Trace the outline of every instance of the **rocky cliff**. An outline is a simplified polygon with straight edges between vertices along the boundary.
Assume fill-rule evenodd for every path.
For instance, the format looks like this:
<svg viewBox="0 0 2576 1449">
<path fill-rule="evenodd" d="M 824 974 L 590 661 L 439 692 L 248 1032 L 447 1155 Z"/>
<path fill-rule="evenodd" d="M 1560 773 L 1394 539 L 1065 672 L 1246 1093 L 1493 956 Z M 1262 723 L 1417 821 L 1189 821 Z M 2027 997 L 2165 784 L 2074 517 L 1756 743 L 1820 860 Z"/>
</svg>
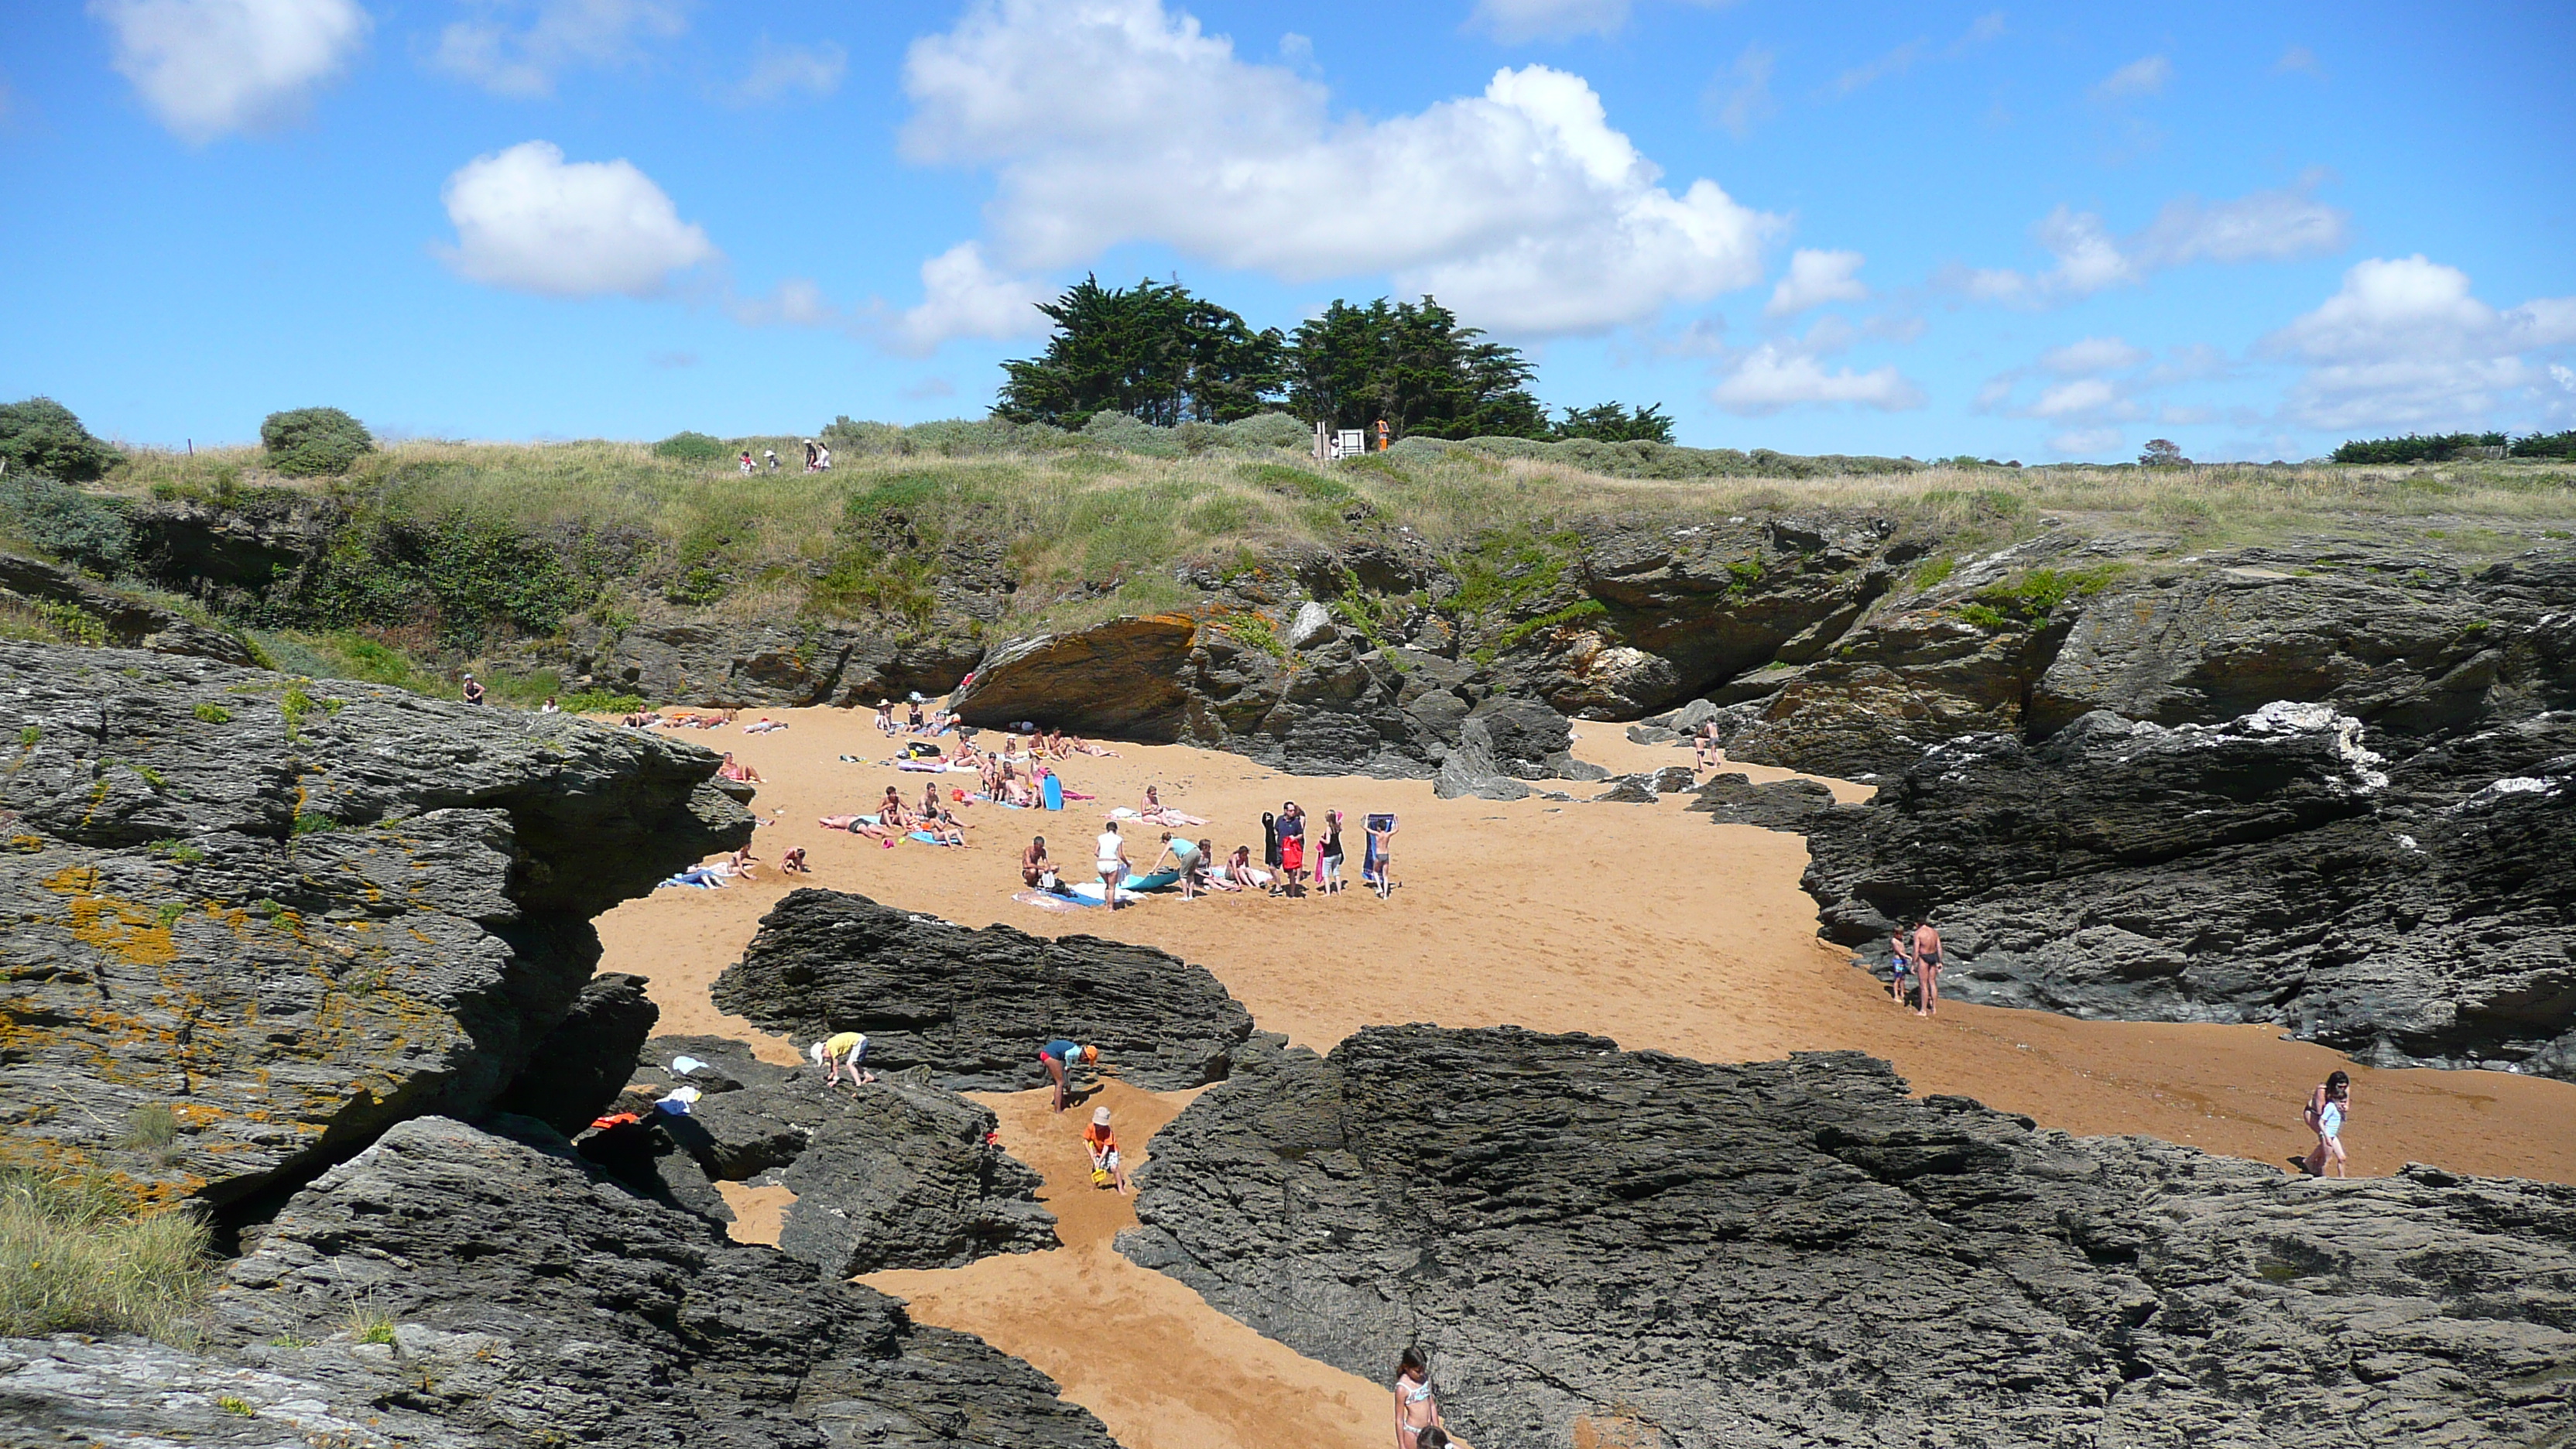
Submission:
<svg viewBox="0 0 2576 1449">
<path fill-rule="evenodd" d="M 1476 1444 L 1620 1443 L 1686 1449 L 1867 1444 L 2470 1445 L 2555 1442 L 2576 1418 L 2565 1367 L 2576 1355 L 2576 1188 L 2411 1169 L 2389 1180 L 2321 1182 L 2142 1138 L 2079 1139 L 1948 1096 L 1915 1101 L 1882 1063 L 1843 1053 L 1729 1067 L 1619 1049 L 1604 1038 L 1408 1027 L 1364 1029 L 1322 1059 L 1302 1050 L 1254 1057 L 1158 1135 L 1124 1251 L 1297 1350 L 1382 1382 L 1407 1342 L 1427 1347 L 1448 1421 Z"/>
<path fill-rule="evenodd" d="M 712 993 L 719 1008 L 806 1043 L 846 1029 L 870 1036 L 869 1064 L 881 1072 L 919 1067 L 951 1090 L 1018 1091 L 1049 1084 L 1036 1058 L 1041 1045 L 1058 1036 L 1099 1047 L 1104 1067 L 1147 1090 L 1183 1090 L 1223 1079 L 1254 1032 L 1250 1015 L 1207 970 L 1157 950 L 1079 934 L 1049 941 L 1002 925 L 974 930 L 880 905 L 864 896 L 807 888 L 789 893 L 769 912 L 742 959 L 719 976 Z"/>
<path fill-rule="evenodd" d="M 147 1196 L 227 1201 L 355 1152 L 396 1121 L 429 1113 L 476 1115 L 494 1104 L 573 1005 L 599 958 L 589 918 L 683 863 L 748 840 L 750 817 L 712 781 L 716 758 L 705 750 L 574 720 L 449 704 L 359 683 L 302 680 L 163 653 L 0 645 L 1 768 L 0 908 L 12 922 L 0 955 L 0 1155 L 113 1173 Z"/>
<path fill-rule="evenodd" d="M 205 1346 L 185 1352 L 132 1341 L 0 1342 L 0 1422 L 37 1425 L 78 1442 L 492 1446 L 582 1442 L 640 1446 L 1026 1445 L 1033 1449 L 1115 1449 L 1095 1418 L 1060 1400 L 1044 1375 L 966 1335 L 912 1324 L 896 1301 L 768 1249 L 733 1245 L 711 1223 L 637 1196 L 538 1122 L 504 1115 L 479 1128 L 437 1116 L 407 1121 L 297 1193 L 224 1273 Z"/>
<path fill-rule="evenodd" d="M 2005 735 L 1974 735 L 1938 746 L 1884 786 L 1874 802 L 1810 816 L 1807 890 L 1819 900 L 1826 937 L 1876 952 L 1897 920 L 1933 915 L 1950 959 L 1945 995 L 2125 1019 L 2272 1021 L 2380 1064 L 2508 1065 L 2576 1080 L 2576 713 L 2547 713 L 2389 761 L 2371 750 L 2377 734 L 2329 706 L 2276 704 L 2225 725 L 2164 727 L 2095 711 L 2033 748 Z"/>
</svg>

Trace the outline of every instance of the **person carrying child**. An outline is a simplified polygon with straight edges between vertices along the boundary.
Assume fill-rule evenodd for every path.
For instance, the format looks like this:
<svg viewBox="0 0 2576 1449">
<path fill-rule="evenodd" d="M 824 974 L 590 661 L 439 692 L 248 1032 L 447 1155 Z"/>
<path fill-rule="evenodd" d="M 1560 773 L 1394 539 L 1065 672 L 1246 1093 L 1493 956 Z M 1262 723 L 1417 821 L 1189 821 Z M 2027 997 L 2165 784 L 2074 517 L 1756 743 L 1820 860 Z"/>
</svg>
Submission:
<svg viewBox="0 0 2576 1449">
<path fill-rule="evenodd" d="M 1114 1186 L 1122 1197 L 1129 1192 L 1129 1181 L 1121 1163 L 1109 1107 L 1104 1105 L 1096 1108 L 1082 1136 L 1092 1163 L 1094 1187 Z"/>
</svg>

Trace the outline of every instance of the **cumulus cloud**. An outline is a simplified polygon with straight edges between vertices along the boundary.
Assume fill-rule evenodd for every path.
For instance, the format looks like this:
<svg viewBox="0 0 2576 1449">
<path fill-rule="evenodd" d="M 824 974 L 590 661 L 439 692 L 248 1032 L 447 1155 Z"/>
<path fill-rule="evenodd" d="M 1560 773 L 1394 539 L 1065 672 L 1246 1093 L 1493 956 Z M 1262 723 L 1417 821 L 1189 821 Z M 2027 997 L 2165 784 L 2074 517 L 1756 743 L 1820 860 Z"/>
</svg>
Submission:
<svg viewBox="0 0 2576 1449">
<path fill-rule="evenodd" d="M 187 141 L 202 143 L 231 132 L 267 130 L 302 116 L 314 89 L 341 76 L 363 43 L 371 22 L 354 0 L 91 0 L 89 12 L 107 24 L 115 36 L 113 62 L 167 128 Z"/>
<path fill-rule="evenodd" d="M 614 66 L 640 61 L 647 41 L 675 37 L 687 29 L 686 5 L 680 0 L 474 0 L 475 16 L 446 26 L 428 60 L 435 68 L 506 97 L 535 98 L 551 95 L 558 72 L 574 65 Z"/>
<path fill-rule="evenodd" d="M 2144 57 L 2116 69 L 2090 89 L 2089 94 L 2096 102 L 2111 103 L 2160 94 L 2171 81 L 2173 69 L 2168 57 L 2158 54 Z"/>
<path fill-rule="evenodd" d="M 2051 436 L 2047 445 L 2054 451 L 2065 456 L 2094 455 L 2122 451 L 2124 433 L 2121 428 L 2113 426 L 2064 430 Z"/>
<path fill-rule="evenodd" d="M 2076 342 L 2044 351 L 2037 362 L 2040 368 L 2058 376 L 2091 376 L 2128 369 L 2146 360 L 2150 354 L 2117 337 L 2087 337 Z"/>
<path fill-rule="evenodd" d="M 2464 271 L 2417 256 L 2364 260 L 2348 270 L 2336 295 L 2261 341 L 2258 351 L 2303 363 L 2307 370 L 2288 395 L 2286 414 L 2300 424 L 2325 431 L 2355 431 L 2466 425 L 2486 420 L 2508 396 L 2538 385 L 2545 372 L 2523 354 L 2576 344 L 2576 297 L 2536 299 L 2502 311 L 2477 298 Z"/>
<path fill-rule="evenodd" d="M 478 283 L 547 296 L 575 297 L 611 294 L 650 296 L 667 292 L 672 272 L 719 259 L 721 254 L 697 225 L 681 221 L 668 194 L 627 160 L 568 163 L 559 147 L 545 141 L 531 141 L 470 161 L 447 179 L 441 197 L 457 235 L 456 245 L 434 249 L 453 271 Z"/>
<path fill-rule="evenodd" d="M 2113 234 L 2101 216 L 2060 206 L 2032 227 L 2032 236 L 2055 260 L 2055 266 L 2035 273 L 2005 268 L 1953 272 L 1943 280 L 1975 300 L 2033 309 L 2062 304 L 2112 287 L 2141 285 L 2153 272 L 2202 261 L 2234 264 L 2328 254 L 2349 244 L 2349 213 L 2318 200 L 2314 193 L 2325 177 L 2313 171 L 2292 185 L 2213 203 L 2187 195 L 2168 202 L 2149 226 L 2124 238 Z"/>
<path fill-rule="evenodd" d="M 1729 70 L 1717 73 L 1702 94 L 1703 110 L 1710 123 L 1722 128 L 1739 141 L 1747 139 L 1756 125 L 1778 111 L 1769 87 L 1777 59 L 1776 53 L 1758 44 L 1748 44 Z"/>
<path fill-rule="evenodd" d="M 1788 272 L 1777 283 L 1765 311 L 1766 316 L 1785 317 L 1834 301 L 1857 301 L 1867 299 L 1870 290 L 1855 275 L 1865 259 L 1859 252 L 1800 249 L 1793 254 Z"/>
<path fill-rule="evenodd" d="M 1848 404 L 1883 411 L 1899 411 L 1923 407 L 1927 400 L 1923 391 L 1889 364 L 1861 373 L 1845 368 L 1828 371 L 1815 356 L 1774 343 L 1764 343 L 1743 356 L 1708 396 L 1725 411 L 1744 416 L 1764 416 L 1795 406 Z"/>
<path fill-rule="evenodd" d="M 1977 18 L 1964 33 L 1944 47 L 1935 49 L 1927 36 L 1913 39 L 1870 61 L 1840 73 L 1831 88 L 1834 96 L 1845 97 L 1887 78 L 1904 74 L 1926 59 L 1956 60 L 1976 47 L 2003 35 L 2006 30 L 2004 12 L 1994 11 Z"/>
<path fill-rule="evenodd" d="M 847 70 L 847 52 L 841 45 L 828 41 L 809 46 L 777 45 L 764 34 L 759 40 L 748 71 L 732 90 L 733 99 L 744 102 L 775 101 L 797 93 L 820 97 L 836 91 Z"/>
<path fill-rule="evenodd" d="M 2209 420 L 2205 409 L 2171 405 L 2151 406 L 2148 400 L 2159 390 L 2216 376 L 2228 370 L 2224 356 L 2206 344 L 2170 348 L 2160 363 L 2154 353 L 2116 336 L 2090 336 L 2042 351 L 2033 362 L 1996 375 L 1981 386 L 1972 403 L 1972 411 L 2049 422 L 2064 430 L 2050 445 L 2064 452 L 2095 452 L 2117 444 L 2117 425 L 2155 416 L 2174 426 Z M 2112 443 L 2078 448 L 2061 441 L 2077 432 L 2095 440 L 2110 435 Z M 2027 401 L 2016 402 L 2025 383 L 2038 384 Z"/>
<path fill-rule="evenodd" d="M 1072 265 L 1124 241 L 1160 242 L 1200 262 L 1303 282 L 1389 273 L 1398 292 L 1432 292 L 1473 324 L 1525 337 L 1598 332 L 1759 280 L 1762 244 L 1783 229 L 1782 219 L 1746 208 L 1706 178 L 1674 191 L 1624 134 L 1608 126 L 1600 99 L 1581 77 L 1539 65 L 1498 71 L 1483 92 L 1383 120 L 1333 116 L 1324 89 L 1283 66 L 1245 63 L 1228 42 L 1153 0 L 1104 0 L 1079 8 L 1022 0 L 985 0 L 949 31 L 914 42 L 903 80 L 916 109 L 902 141 L 914 161 L 994 169 L 998 188 L 989 210 L 997 256 L 1013 270 Z"/>
<path fill-rule="evenodd" d="M 1052 299 L 1056 290 L 1033 278 L 1011 276 L 989 266 L 979 244 L 970 240 L 924 262 L 920 269 L 924 301 L 901 313 L 887 333 L 894 348 L 920 356 L 950 340 L 963 337 L 1003 340 L 1043 335 L 1051 324 L 1036 308 L 1038 303 Z"/>
</svg>

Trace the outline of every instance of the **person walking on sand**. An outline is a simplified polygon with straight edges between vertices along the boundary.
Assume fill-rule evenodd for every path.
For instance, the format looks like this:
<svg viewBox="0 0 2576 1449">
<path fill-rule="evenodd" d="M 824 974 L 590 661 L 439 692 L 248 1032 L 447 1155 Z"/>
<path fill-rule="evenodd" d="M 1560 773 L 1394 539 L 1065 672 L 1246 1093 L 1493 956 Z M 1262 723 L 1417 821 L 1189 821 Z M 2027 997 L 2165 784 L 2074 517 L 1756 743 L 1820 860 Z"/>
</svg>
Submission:
<svg viewBox="0 0 2576 1449">
<path fill-rule="evenodd" d="M 2306 1176 L 2323 1176 L 2326 1163 L 2331 1160 L 2336 1178 L 2345 1178 L 2346 1154 L 2340 1139 L 2340 1130 L 2349 1112 L 2350 1098 L 2350 1077 L 2345 1071 L 2336 1070 L 2312 1093 L 2303 1114 L 2307 1125 L 2317 1138 L 2316 1144 L 2308 1154 L 2290 1159 Z"/>
<path fill-rule="evenodd" d="M 1695 770 L 1704 772 L 1712 768 L 1714 758 L 1718 752 L 1717 727 L 1714 719 L 1702 723 L 1694 738 L 1695 752 Z"/>
<path fill-rule="evenodd" d="M 1891 999 L 1901 1006 L 1905 1004 L 1907 980 L 1913 969 L 1909 939 L 1910 933 L 1906 925 L 1901 922 L 1891 937 L 1893 964 L 1890 988 Z"/>
<path fill-rule="evenodd" d="M 1128 1195 L 1129 1183 L 1121 1163 L 1109 1108 L 1104 1105 L 1096 1108 L 1082 1137 L 1091 1159 L 1095 1185 L 1113 1185 L 1121 1196 Z"/>
<path fill-rule="evenodd" d="M 1054 1084 L 1053 1111 L 1061 1113 L 1071 1097 L 1070 1077 L 1074 1065 L 1096 1066 L 1100 1053 L 1096 1045 L 1082 1045 L 1063 1038 L 1049 1040 L 1041 1049 L 1039 1060 Z"/>
<path fill-rule="evenodd" d="M 1130 864 L 1117 822 L 1110 819 L 1097 839 L 1095 864 L 1102 882 L 1104 901 L 1113 911 L 1120 908 L 1123 883 L 1130 871 Z"/>
<path fill-rule="evenodd" d="M 843 1031 L 813 1045 L 809 1053 L 817 1068 L 826 1068 L 826 1089 L 838 1084 L 843 1071 L 847 1070 L 853 1087 L 876 1081 L 874 1075 L 865 1071 L 861 1065 L 869 1040 L 862 1032 Z"/>
<path fill-rule="evenodd" d="M 1917 982 L 1919 1003 L 1917 1014 L 1928 1018 L 1937 1015 L 1939 973 L 1943 964 L 1942 942 L 1936 926 L 1927 918 L 1916 926 L 1913 937 L 1913 966 Z"/>
</svg>

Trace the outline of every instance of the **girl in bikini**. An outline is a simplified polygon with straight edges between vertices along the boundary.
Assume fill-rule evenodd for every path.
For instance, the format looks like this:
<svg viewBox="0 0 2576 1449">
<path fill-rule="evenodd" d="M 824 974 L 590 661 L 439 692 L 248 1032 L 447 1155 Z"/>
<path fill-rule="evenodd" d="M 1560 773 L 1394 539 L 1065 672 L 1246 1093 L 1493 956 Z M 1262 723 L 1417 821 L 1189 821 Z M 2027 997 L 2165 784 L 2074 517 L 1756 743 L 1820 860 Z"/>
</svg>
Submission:
<svg viewBox="0 0 2576 1449">
<path fill-rule="evenodd" d="M 1434 1391 L 1429 1382 L 1426 1359 L 1418 1347 L 1408 1346 L 1401 1354 L 1394 1389 L 1396 1449 L 1417 1449 L 1423 1430 L 1441 1425 L 1442 1421 Z"/>
</svg>

